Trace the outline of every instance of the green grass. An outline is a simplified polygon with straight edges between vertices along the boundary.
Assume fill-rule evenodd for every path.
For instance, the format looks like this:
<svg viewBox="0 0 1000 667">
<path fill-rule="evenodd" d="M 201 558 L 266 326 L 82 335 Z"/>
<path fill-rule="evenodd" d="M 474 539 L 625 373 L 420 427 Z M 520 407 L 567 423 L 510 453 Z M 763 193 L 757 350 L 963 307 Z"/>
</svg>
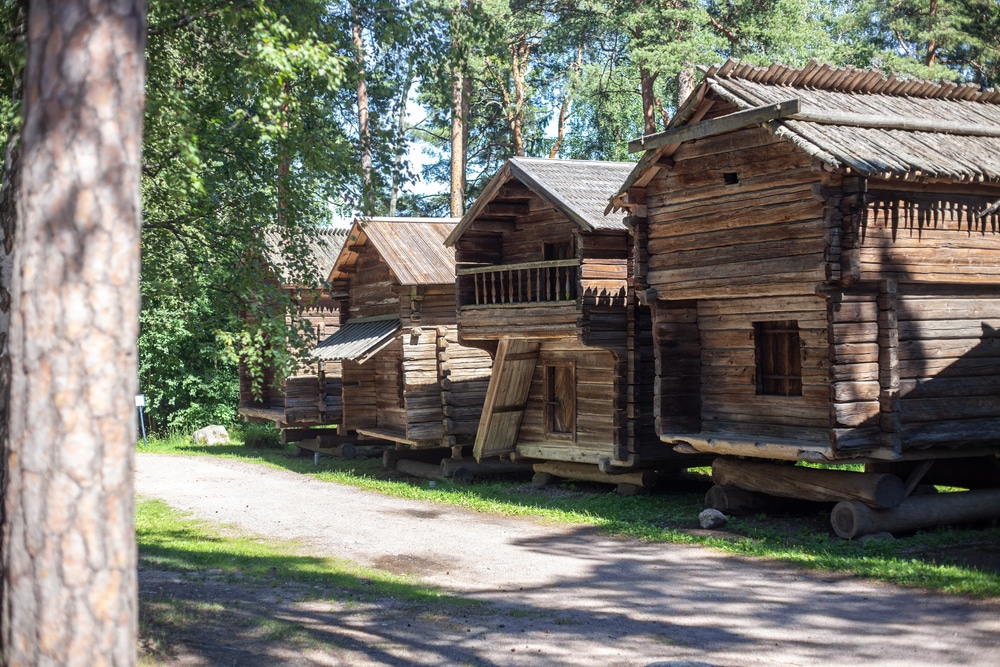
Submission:
<svg viewBox="0 0 1000 667">
<path fill-rule="evenodd" d="M 896 540 L 862 543 L 838 539 L 831 532 L 827 513 L 799 517 L 765 516 L 732 518 L 724 535 L 698 530 L 697 515 L 702 508 L 704 489 L 622 498 L 606 486 L 587 484 L 564 484 L 553 489 L 535 490 L 522 481 L 487 481 L 465 486 L 439 481 L 433 489 L 426 482 L 403 477 L 383 469 L 379 460 L 371 458 L 344 460 L 324 457 L 316 467 L 311 458 L 296 458 L 294 446 L 279 450 L 252 450 L 238 444 L 209 448 L 192 446 L 183 438 L 151 441 L 148 452 L 229 457 L 290 470 L 325 481 L 349 485 L 397 497 L 458 506 L 479 512 L 527 517 L 553 522 L 594 525 L 610 534 L 656 542 L 696 544 L 747 557 L 773 559 L 811 569 L 848 573 L 871 579 L 973 597 L 1000 598 L 1000 557 L 991 553 L 1000 542 L 1000 524 L 975 528 L 944 528 L 920 532 Z M 978 552 L 986 557 L 963 565 L 962 554 Z M 988 565 L 978 569 L 979 561 Z"/>
<path fill-rule="evenodd" d="M 140 596 L 139 618 L 140 664 L 149 667 L 170 662 L 178 644 L 228 646 L 237 635 L 237 644 L 278 642 L 295 647 L 328 649 L 336 646 L 336 639 L 317 637 L 287 612 L 304 600 L 326 600 L 342 609 L 384 607 L 386 600 L 415 614 L 428 608 L 444 614 L 480 609 L 482 603 L 448 595 L 404 577 L 364 568 L 340 560 L 296 555 L 299 545 L 246 536 L 228 535 L 229 529 L 193 520 L 155 500 L 140 500 L 137 504 L 136 527 L 141 569 L 183 573 L 185 586 L 157 591 L 153 585 Z M 215 594 L 200 593 L 200 588 L 215 583 L 225 585 L 224 600 L 215 600 Z"/>
<path fill-rule="evenodd" d="M 435 589 L 417 584 L 406 577 L 361 567 L 343 560 L 293 555 L 300 550 L 298 544 L 264 540 L 256 536 L 225 535 L 226 527 L 221 528 L 188 518 L 158 500 L 139 500 L 136 512 L 136 529 L 140 565 L 159 570 L 207 574 L 216 579 L 261 584 L 280 582 L 351 592 L 354 597 L 373 598 L 381 595 L 416 602 L 440 599 L 443 595 Z"/>
</svg>

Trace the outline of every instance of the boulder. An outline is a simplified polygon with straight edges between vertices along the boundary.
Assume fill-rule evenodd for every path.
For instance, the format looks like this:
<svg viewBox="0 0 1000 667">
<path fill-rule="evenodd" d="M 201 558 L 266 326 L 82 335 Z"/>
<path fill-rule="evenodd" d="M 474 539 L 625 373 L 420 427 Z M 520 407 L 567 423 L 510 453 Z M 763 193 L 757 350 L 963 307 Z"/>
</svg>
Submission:
<svg viewBox="0 0 1000 667">
<path fill-rule="evenodd" d="M 208 446 L 220 445 L 229 443 L 229 436 L 226 428 L 220 425 L 210 425 L 195 431 L 192 435 L 192 440 L 197 444 Z"/>
<path fill-rule="evenodd" d="M 723 513 L 716 509 L 705 509 L 698 516 L 700 525 L 704 529 L 711 529 L 718 528 L 725 525 L 728 521 L 728 517 Z"/>
</svg>

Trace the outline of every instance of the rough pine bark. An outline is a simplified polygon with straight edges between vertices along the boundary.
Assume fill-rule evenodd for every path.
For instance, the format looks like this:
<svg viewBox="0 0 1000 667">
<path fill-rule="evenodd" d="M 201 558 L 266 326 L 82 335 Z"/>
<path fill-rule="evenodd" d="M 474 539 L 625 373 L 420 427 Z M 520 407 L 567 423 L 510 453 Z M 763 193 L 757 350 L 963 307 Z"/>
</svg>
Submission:
<svg viewBox="0 0 1000 667">
<path fill-rule="evenodd" d="M 466 105 L 464 93 L 464 77 L 461 71 L 456 71 L 451 86 L 451 119 L 450 152 L 451 157 L 450 168 L 450 213 L 453 218 L 460 218 L 464 213 L 464 194 L 466 182 L 466 162 L 467 150 L 465 140 L 466 135 L 464 110 Z"/>
<path fill-rule="evenodd" d="M 352 39 L 355 50 L 355 61 L 357 68 L 357 81 L 356 86 L 358 110 L 359 136 L 361 152 L 360 159 L 362 182 L 362 209 L 364 213 L 370 214 L 374 213 L 373 188 L 373 163 L 369 122 L 369 100 L 367 88 L 365 64 L 365 47 L 363 37 L 363 28 L 357 3 L 351 3 L 352 17 Z"/>
<path fill-rule="evenodd" d="M 133 486 L 140 214 L 139 187 L 144 72 L 145 0 L 32 0 L 29 11 L 18 229 L 15 241 L 10 332 L 11 378 L 3 559 L 4 602 L 2 632 L 6 665 L 131 665 L 135 664 L 137 600 Z"/>
</svg>

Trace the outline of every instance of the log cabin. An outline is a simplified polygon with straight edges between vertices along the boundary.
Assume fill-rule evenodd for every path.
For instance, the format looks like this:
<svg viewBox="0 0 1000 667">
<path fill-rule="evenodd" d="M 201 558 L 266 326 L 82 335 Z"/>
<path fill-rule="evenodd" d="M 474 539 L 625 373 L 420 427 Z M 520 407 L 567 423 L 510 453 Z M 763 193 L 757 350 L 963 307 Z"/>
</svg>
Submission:
<svg viewBox="0 0 1000 667">
<path fill-rule="evenodd" d="M 343 377 L 343 415 L 338 434 L 391 442 L 401 448 L 452 447 L 456 451 L 473 440 L 490 377 L 491 359 L 485 351 L 459 344 L 456 325 L 454 252 L 443 243 L 458 221 L 450 219 L 372 217 L 356 219 L 327 279 L 335 298 L 340 299 L 340 328 L 311 351 L 316 360 L 341 362 Z"/>
<path fill-rule="evenodd" d="M 653 409 L 658 437 L 681 451 L 770 460 L 822 463 L 867 462 L 867 471 L 903 471 L 906 462 L 970 456 L 994 466 L 1000 445 L 1000 117 L 1000 91 L 974 85 L 899 79 L 876 72 L 809 63 L 805 68 L 755 67 L 731 61 L 710 69 L 664 132 L 634 140 L 629 149 L 643 154 L 608 208 L 625 211 L 637 237 L 634 280 L 652 311 L 656 373 Z M 767 486 L 758 474 L 728 475 L 725 482 L 759 491 Z M 928 462 L 907 476 L 906 494 L 932 466 Z"/>
<path fill-rule="evenodd" d="M 291 375 L 286 376 L 270 366 L 264 369 L 256 391 L 246 361 L 241 359 L 239 367 L 239 412 L 247 421 L 272 421 L 283 431 L 283 435 L 319 426 L 336 425 L 341 417 L 340 363 L 335 361 L 315 360 L 300 363 Z M 283 239 L 273 230 L 266 230 L 266 241 L 271 265 L 277 269 L 276 283 L 291 297 L 296 311 L 286 315 L 286 323 L 300 327 L 300 333 L 310 347 L 332 334 L 340 326 L 339 301 L 335 300 L 324 284 L 347 237 L 347 229 L 326 228 L 319 230 L 303 257 L 288 258 Z"/>
<path fill-rule="evenodd" d="M 559 476 L 648 485 L 650 468 L 684 459 L 657 438 L 652 419 L 653 355 L 649 309 L 636 303 L 629 284 L 630 235 L 620 216 L 605 216 L 606 204 L 634 166 L 630 163 L 562 160 L 516 157 L 505 163 L 445 242 L 456 250 L 459 341 L 489 351 L 494 357 L 494 369 L 474 448 L 475 458 L 500 457 L 537 461 L 536 472 Z M 638 471 L 636 479 L 606 474 Z"/>
</svg>

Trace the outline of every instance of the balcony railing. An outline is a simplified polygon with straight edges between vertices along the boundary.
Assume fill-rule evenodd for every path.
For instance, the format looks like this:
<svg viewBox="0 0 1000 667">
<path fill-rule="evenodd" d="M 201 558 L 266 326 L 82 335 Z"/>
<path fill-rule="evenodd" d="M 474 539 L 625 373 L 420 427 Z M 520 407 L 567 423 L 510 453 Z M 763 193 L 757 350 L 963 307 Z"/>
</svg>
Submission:
<svg viewBox="0 0 1000 667">
<path fill-rule="evenodd" d="M 500 265 L 461 267 L 457 268 L 457 275 L 471 277 L 473 284 L 474 301 L 465 305 L 495 305 L 574 301 L 577 297 L 578 272 L 580 264 L 580 259 L 567 259 Z"/>
</svg>

